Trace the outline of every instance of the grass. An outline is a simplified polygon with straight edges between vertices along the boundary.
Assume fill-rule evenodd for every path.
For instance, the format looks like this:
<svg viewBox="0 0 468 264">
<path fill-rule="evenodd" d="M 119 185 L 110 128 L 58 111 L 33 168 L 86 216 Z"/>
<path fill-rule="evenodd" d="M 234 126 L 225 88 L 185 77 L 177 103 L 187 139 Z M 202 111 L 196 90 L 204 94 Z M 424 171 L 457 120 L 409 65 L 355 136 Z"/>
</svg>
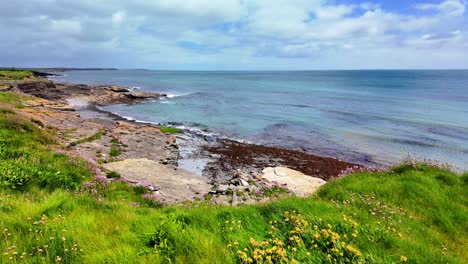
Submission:
<svg viewBox="0 0 468 264">
<path fill-rule="evenodd" d="M 71 143 L 70 142 L 70 146 L 75 146 L 83 143 L 90 142 L 98 140 L 102 138 L 102 136 L 106 134 L 106 131 L 104 130 L 99 130 L 99 131 L 91 136 L 75 141 Z"/>
<path fill-rule="evenodd" d="M 164 133 L 174 134 L 179 133 L 183 133 L 183 130 L 181 129 L 165 126 L 160 126 L 160 131 Z"/>
<path fill-rule="evenodd" d="M 213 205 L 202 202 L 187 203 L 183 205 L 162 207 L 143 187 L 133 187 L 118 181 L 105 183 L 100 169 L 79 159 L 56 151 L 53 136 L 19 114 L 0 113 L 0 233 L 0 263 L 52 263 L 58 261 L 69 263 L 268 263 L 269 258 L 274 263 L 298 262 L 307 263 L 465 263 L 468 258 L 466 248 L 468 240 L 468 196 L 467 192 L 468 174 L 458 175 L 446 170 L 424 165 L 405 164 L 385 172 L 354 174 L 328 183 L 315 195 L 307 198 L 287 197 L 263 204 L 234 207 Z"/>
<path fill-rule="evenodd" d="M 12 106 L 16 108 L 22 108 L 25 106 L 21 103 L 24 101 L 29 100 L 33 97 L 28 96 L 20 95 L 13 92 L 0 92 L 0 103 Z"/>
<path fill-rule="evenodd" d="M 16 71 L 0 70 L 0 80 L 22 80 L 22 79 L 34 77 L 33 73 L 29 71 L 24 71 L 20 70 Z"/>
</svg>

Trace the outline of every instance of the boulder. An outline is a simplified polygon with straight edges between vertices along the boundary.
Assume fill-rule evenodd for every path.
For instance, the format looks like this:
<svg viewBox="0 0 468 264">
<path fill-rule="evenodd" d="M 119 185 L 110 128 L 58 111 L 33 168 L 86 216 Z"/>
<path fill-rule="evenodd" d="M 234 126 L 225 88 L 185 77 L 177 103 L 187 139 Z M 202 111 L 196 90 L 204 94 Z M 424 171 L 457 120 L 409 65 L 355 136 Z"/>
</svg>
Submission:
<svg viewBox="0 0 468 264">
<path fill-rule="evenodd" d="M 222 193 L 226 192 L 229 188 L 229 186 L 227 185 L 222 185 L 224 184 L 218 186 L 218 192 Z"/>
<path fill-rule="evenodd" d="M 266 167 L 263 171 L 261 178 L 271 182 L 276 182 L 283 185 L 286 185 L 286 188 L 296 195 L 301 196 L 306 196 L 311 194 L 315 192 L 318 188 L 327 182 L 319 178 L 313 177 L 306 175 L 301 172 L 284 167 Z"/>
</svg>

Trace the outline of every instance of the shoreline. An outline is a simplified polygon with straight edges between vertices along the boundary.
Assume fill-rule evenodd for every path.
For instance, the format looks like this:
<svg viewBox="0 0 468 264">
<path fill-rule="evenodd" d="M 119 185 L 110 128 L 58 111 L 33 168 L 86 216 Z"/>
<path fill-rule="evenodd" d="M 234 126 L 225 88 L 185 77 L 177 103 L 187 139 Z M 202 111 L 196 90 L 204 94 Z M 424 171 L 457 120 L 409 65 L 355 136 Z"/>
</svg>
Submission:
<svg viewBox="0 0 468 264">
<path fill-rule="evenodd" d="M 266 197 L 262 194 L 272 189 L 278 192 L 273 196 L 281 196 L 289 193 L 302 196 L 311 194 L 320 186 L 331 179 L 344 176 L 345 172 L 367 169 L 364 166 L 339 160 L 334 158 L 315 155 L 292 149 L 253 144 L 190 131 L 175 135 L 162 133 L 159 125 L 126 118 L 99 108 L 99 106 L 117 104 L 132 104 L 167 96 L 163 94 L 140 93 L 133 95 L 127 87 L 103 85 L 66 84 L 44 79 L 36 79 L 15 84 L 17 91 L 40 97 L 42 102 L 33 106 L 38 111 L 29 111 L 30 115 L 47 125 L 56 126 L 60 131 L 61 143 L 84 158 L 100 164 L 107 170 L 119 173 L 129 183 L 148 187 L 164 203 L 176 203 L 186 200 L 206 199 L 216 204 L 231 204 L 231 205 L 256 203 L 269 200 L 271 196 Z"/>
</svg>

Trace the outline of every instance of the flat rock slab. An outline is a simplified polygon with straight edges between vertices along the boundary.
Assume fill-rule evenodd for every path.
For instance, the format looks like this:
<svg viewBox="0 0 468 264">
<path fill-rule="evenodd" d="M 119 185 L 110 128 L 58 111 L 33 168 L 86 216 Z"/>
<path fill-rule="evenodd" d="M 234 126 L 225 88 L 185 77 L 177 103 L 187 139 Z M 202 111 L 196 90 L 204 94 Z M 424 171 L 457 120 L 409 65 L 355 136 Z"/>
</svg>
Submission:
<svg viewBox="0 0 468 264">
<path fill-rule="evenodd" d="M 327 182 L 322 179 L 318 178 L 309 176 L 302 173 L 298 171 L 290 169 L 286 167 L 268 167 L 263 170 L 262 178 L 267 180 L 271 182 L 276 182 L 280 184 L 286 184 L 286 188 L 296 195 L 301 196 L 306 196 L 310 194 L 315 192 L 318 188 Z"/>
<path fill-rule="evenodd" d="M 206 178 L 194 174 L 182 169 L 175 169 L 162 165 L 155 161 L 144 158 L 139 159 L 127 159 L 122 161 L 104 164 L 104 166 L 107 170 L 118 172 L 122 177 L 131 182 L 138 183 L 145 185 L 151 185 L 158 189 L 157 194 L 162 203 L 173 203 L 201 198 L 211 190 L 211 186 Z"/>
</svg>

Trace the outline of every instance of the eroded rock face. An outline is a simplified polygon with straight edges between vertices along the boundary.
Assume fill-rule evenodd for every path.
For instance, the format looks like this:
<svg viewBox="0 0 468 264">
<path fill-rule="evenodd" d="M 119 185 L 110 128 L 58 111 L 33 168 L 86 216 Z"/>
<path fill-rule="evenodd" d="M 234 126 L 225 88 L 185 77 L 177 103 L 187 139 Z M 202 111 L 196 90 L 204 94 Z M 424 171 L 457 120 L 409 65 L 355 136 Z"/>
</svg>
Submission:
<svg viewBox="0 0 468 264">
<path fill-rule="evenodd" d="M 175 169 L 162 165 L 155 161 L 144 158 L 139 159 L 127 159 L 122 161 L 105 164 L 104 167 L 109 170 L 117 172 L 125 179 L 135 184 L 154 186 L 158 191 L 154 193 L 162 203 L 174 203 L 182 201 L 193 200 L 197 198 L 201 198 L 210 191 L 211 187 L 206 178 L 197 175 L 181 169 Z"/>
<path fill-rule="evenodd" d="M 263 170 L 262 178 L 271 182 L 276 182 L 282 185 L 286 184 L 286 188 L 296 195 L 301 196 L 306 196 L 310 194 L 315 192 L 319 187 L 327 182 L 319 178 L 309 176 L 302 173 L 301 172 L 284 167 L 268 167 Z"/>
<path fill-rule="evenodd" d="M 21 91 L 21 92 L 45 99 L 57 101 L 64 101 L 70 99 L 79 99 L 87 104 L 94 105 L 127 104 L 133 104 L 145 100 L 158 98 L 166 96 L 165 94 L 141 92 L 132 92 L 128 89 L 124 87 L 112 85 L 95 85 L 75 84 L 57 83 L 50 80 L 37 78 L 37 79 L 17 82 L 13 83 L 17 90 Z"/>
<path fill-rule="evenodd" d="M 56 86 L 52 81 L 44 79 L 39 79 L 35 80 L 31 80 L 19 82 L 16 85 L 19 90 L 24 93 L 30 94 L 37 97 L 48 99 L 58 99 L 62 93 Z"/>
</svg>

